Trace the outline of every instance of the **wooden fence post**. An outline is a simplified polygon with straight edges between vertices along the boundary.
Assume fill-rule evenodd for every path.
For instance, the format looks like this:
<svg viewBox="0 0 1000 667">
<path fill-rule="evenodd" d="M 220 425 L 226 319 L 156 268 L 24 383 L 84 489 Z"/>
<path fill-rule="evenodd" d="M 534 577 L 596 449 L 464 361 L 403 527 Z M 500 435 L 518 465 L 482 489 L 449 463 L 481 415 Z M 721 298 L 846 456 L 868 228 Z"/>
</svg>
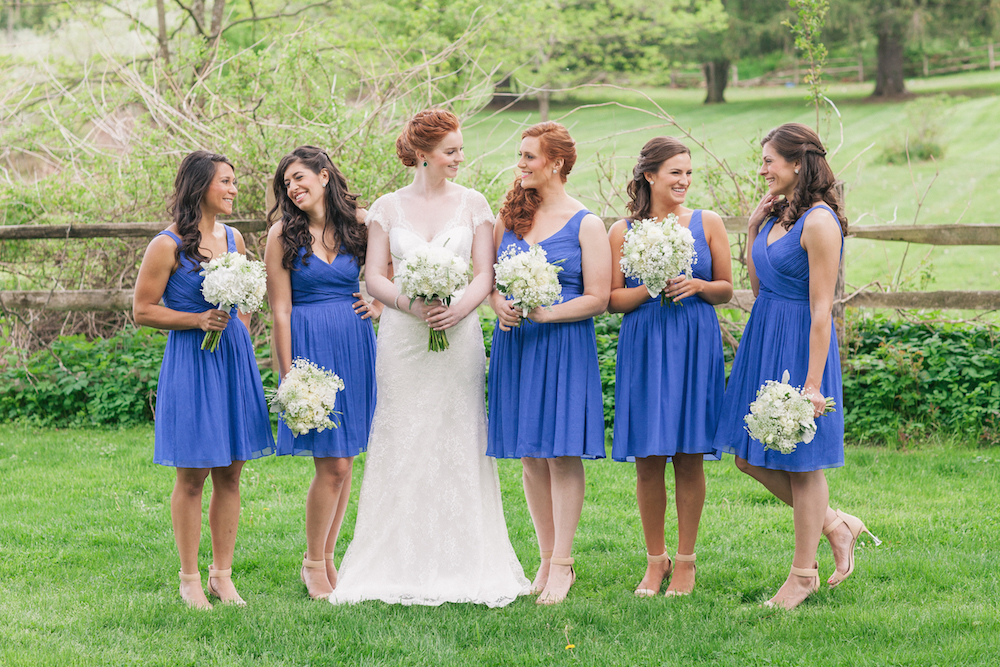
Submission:
<svg viewBox="0 0 1000 667">
<path fill-rule="evenodd" d="M 923 54 L 922 56 L 923 60 L 923 76 L 928 78 L 929 74 L 929 65 L 927 55 Z"/>
<path fill-rule="evenodd" d="M 732 66 L 732 72 L 731 76 L 732 80 L 732 85 L 738 85 L 739 83 L 738 68 L 735 62 Z"/>
<path fill-rule="evenodd" d="M 994 45 L 991 41 L 987 46 L 989 66 L 990 71 L 994 71 L 996 63 L 994 53 Z"/>
<path fill-rule="evenodd" d="M 864 80 L 863 55 L 859 53 L 858 56 L 858 82 L 863 84 Z"/>
</svg>

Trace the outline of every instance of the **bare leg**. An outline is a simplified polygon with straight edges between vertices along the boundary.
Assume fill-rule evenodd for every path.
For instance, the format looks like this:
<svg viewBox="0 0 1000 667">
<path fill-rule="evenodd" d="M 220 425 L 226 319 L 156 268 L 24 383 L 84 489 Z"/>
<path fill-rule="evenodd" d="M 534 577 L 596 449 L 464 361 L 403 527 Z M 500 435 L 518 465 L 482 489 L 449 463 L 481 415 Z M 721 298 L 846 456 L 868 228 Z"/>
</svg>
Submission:
<svg viewBox="0 0 1000 667">
<path fill-rule="evenodd" d="M 181 562 L 181 572 L 187 574 L 199 574 L 198 558 L 201 530 L 202 495 L 204 483 L 209 474 L 210 469 L 177 468 L 175 483 L 171 498 L 171 515 L 175 539 Z M 199 581 L 180 581 L 180 597 L 190 606 L 201 609 L 212 609 Z"/>
<path fill-rule="evenodd" d="M 552 513 L 554 529 L 553 558 L 570 558 L 572 551 L 573 542 L 582 511 L 585 487 L 585 473 L 581 458 L 568 456 L 544 460 L 548 466 L 551 485 Z M 573 566 L 551 563 L 548 580 L 538 601 L 544 603 L 556 603 L 565 598 L 574 579 Z"/>
<path fill-rule="evenodd" d="M 551 482 L 547 460 L 534 458 L 522 458 L 522 480 L 528 507 L 535 530 L 540 553 L 551 553 L 555 542 L 555 529 L 553 515 L 553 506 Z M 548 558 L 543 558 L 532 584 L 532 589 L 541 592 L 545 587 L 549 576 L 550 562 Z"/>
<path fill-rule="evenodd" d="M 673 457 L 677 516 L 678 516 L 678 543 L 677 554 L 694 555 L 697 535 L 706 495 L 706 485 L 703 464 L 704 459 L 702 454 L 678 454 Z M 682 594 L 691 593 L 695 584 L 695 563 L 690 561 L 678 561 L 674 566 L 674 573 L 667 591 Z"/>
<path fill-rule="evenodd" d="M 792 565 L 797 568 L 810 569 L 815 567 L 816 553 L 824 524 L 829 497 L 828 487 L 824 472 L 818 470 L 809 472 L 788 473 L 794 501 L 793 509 L 795 533 L 795 552 Z M 776 594 L 769 602 L 791 609 L 795 607 L 816 590 L 817 582 L 815 578 L 790 574 L 785 582 Z"/>
<path fill-rule="evenodd" d="M 307 497 L 306 515 L 307 558 L 311 560 L 323 560 L 326 553 L 333 553 L 349 499 L 353 457 L 338 457 L 334 458 L 314 458 L 315 472 Z M 336 571 L 332 560 L 328 560 L 324 569 L 304 569 L 303 573 L 310 596 L 329 596 L 335 587 Z"/>
<path fill-rule="evenodd" d="M 209 505 L 209 516 L 213 553 L 213 564 L 217 570 L 225 570 L 232 567 L 240 512 L 240 477 L 245 461 L 235 461 L 229 466 L 224 468 L 220 467 L 211 469 L 213 489 Z M 242 599 L 228 577 L 210 578 L 210 584 L 223 602 L 242 603 Z"/>
<path fill-rule="evenodd" d="M 647 554 L 657 557 L 665 552 L 664 522 L 667 499 L 664 481 L 666 456 L 652 456 L 635 459 L 637 476 L 636 489 L 637 502 L 642 525 Z M 658 592 L 664 578 L 669 573 L 671 562 L 665 560 L 656 562 L 648 562 L 643 578 L 637 586 L 637 590 Z"/>
</svg>

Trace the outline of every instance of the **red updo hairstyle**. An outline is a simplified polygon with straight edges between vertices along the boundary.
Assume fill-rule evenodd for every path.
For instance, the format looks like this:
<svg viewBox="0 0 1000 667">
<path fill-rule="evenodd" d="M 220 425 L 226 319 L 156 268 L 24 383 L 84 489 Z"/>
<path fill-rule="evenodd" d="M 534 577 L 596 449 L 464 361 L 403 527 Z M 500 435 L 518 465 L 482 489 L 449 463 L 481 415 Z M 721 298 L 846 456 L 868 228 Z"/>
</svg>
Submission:
<svg viewBox="0 0 1000 667">
<path fill-rule="evenodd" d="M 442 142 L 445 136 L 451 132 L 459 130 L 460 124 L 458 117 L 450 111 L 439 109 L 429 109 L 418 113 L 408 121 L 396 142 L 396 152 L 403 164 L 408 167 L 416 167 L 418 162 L 416 151 L 430 152 Z"/>
<path fill-rule="evenodd" d="M 547 161 L 564 160 L 559 175 L 564 184 L 577 159 L 575 142 L 562 124 L 552 121 L 546 121 L 534 125 L 526 129 L 521 135 L 522 139 L 529 137 L 538 137 L 542 154 Z M 520 177 L 516 176 L 512 185 L 498 214 L 504 221 L 505 228 L 521 239 L 525 233 L 531 229 L 534 215 L 542 201 L 542 196 L 537 190 L 522 188 Z"/>
</svg>

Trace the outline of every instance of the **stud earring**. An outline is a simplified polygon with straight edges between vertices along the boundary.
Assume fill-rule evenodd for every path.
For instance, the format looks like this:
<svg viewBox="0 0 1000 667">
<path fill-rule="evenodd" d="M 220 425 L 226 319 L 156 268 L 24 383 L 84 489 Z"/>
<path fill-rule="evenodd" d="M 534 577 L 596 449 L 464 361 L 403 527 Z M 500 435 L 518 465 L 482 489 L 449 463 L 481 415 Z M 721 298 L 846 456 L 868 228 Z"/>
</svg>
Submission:
<svg viewBox="0 0 1000 667">
<path fill-rule="evenodd" d="M 654 181 L 652 180 L 648 180 L 649 185 L 653 185 L 654 183 Z"/>
<path fill-rule="evenodd" d="M 325 182 L 323 184 L 322 182 L 322 187 L 325 188 L 326 188 L 328 184 L 329 183 Z"/>
<path fill-rule="evenodd" d="M 427 167 L 428 165 L 427 161 L 424 161 L 423 163 L 423 167 Z"/>
<path fill-rule="evenodd" d="M 558 170 L 554 168 L 552 173 L 554 174 L 558 173 Z"/>
<path fill-rule="evenodd" d="M 799 168 L 795 168 L 794 171 L 794 172 L 796 175 L 799 174 Z"/>
</svg>

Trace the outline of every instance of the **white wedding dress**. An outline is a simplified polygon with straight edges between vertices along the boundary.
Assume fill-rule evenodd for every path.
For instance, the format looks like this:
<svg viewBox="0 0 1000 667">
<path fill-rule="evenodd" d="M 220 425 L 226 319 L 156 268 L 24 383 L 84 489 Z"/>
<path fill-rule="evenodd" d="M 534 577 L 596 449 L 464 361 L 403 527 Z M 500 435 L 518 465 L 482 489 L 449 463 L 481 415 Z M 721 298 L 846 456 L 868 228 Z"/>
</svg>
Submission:
<svg viewBox="0 0 1000 667">
<path fill-rule="evenodd" d="M 487 439 L 484 395 L 485 355 L 480 324 L 474 312 L 447 332 L 450 348 L 440 352 L 427 351 L 429 327 L 409 314 L 386 307 L 379 323 L 376 360 L 377 402 L 371 430 L 354 534 L 340 567 L 337 586 L 329 601 L 336 604 L 373 600 L 404 604 L 439 605 L 445 602 L 468 602 L 502 607 L 528 591 L 529 584 L 510 543 L 505 522 L 495 460 L 485 455 Z M 474 229 L 494 219 L 485 197 L 473 190 L 465 190 L 451 220 L 428 243 L 448 248 L 470 262 Z M 395 192 L 379 198 L 369 209 L 367 224 L 380 224 L 389 236 L 394 265 L 427 241 L 410 227 Z"/>
</svg>

